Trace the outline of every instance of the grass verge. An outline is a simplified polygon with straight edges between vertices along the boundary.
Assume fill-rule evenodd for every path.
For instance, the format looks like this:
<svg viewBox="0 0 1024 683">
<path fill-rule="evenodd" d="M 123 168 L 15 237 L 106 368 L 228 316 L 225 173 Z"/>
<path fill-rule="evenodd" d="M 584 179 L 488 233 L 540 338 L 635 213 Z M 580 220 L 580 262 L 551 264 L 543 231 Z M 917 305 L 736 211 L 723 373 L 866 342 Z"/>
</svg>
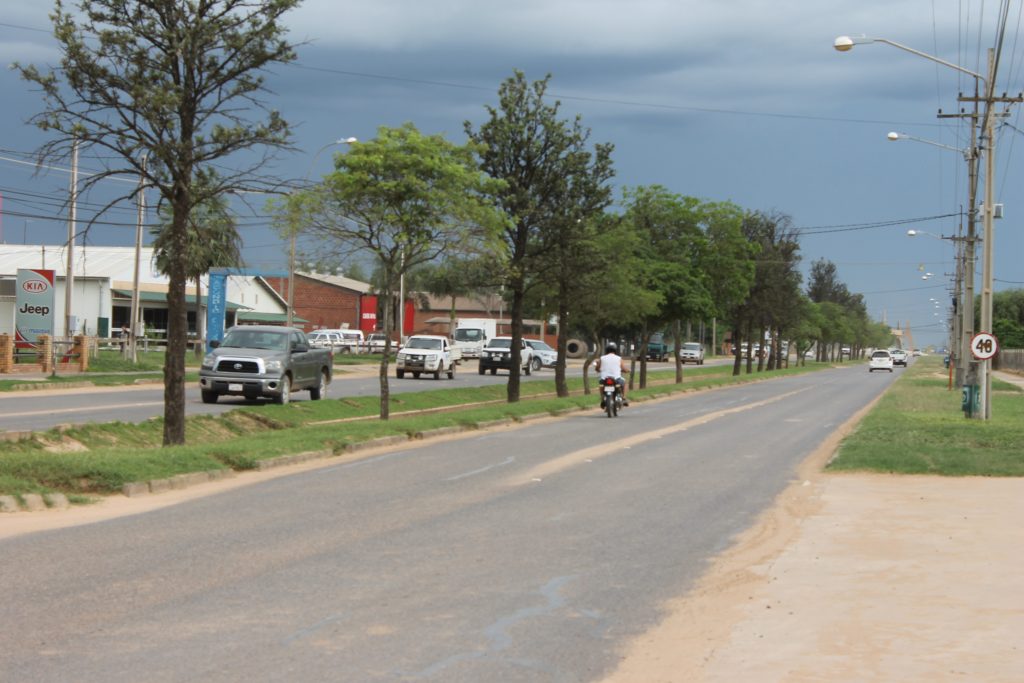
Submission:
<svg viewBox="0 0 1024 683">
<path fill-rule="evenodd" d="M 118 492 L 125 483 L 167 478 L 179 474 L 225 468 L 243 470 L 257 467 L 258 461 L 283 455 L 328 450 L 338 455 L 356 444 L 381 437 L 397 435 L 412 439 L 429 430 L 455 426 L 474 428 L 493 421 L 521 419 L 528 415 L 549 414 L 596 407 L 597 394 L 583 395 L 581 379 L 569 379 L 570 397 L 555 397 L 553 380 L 521 383 L 521 402 L 507 404 L 505 382 L 471 388 L 437 382 L 439 389 L 392 395 L 390 421 L 380 421 L 378 397 L 349 397 L 275 405 L 251 405 L 216 416 L 193 416 L 186 420 L 187 445 L 162 448 L 162 419 L 136 424 L 116 423 L 84 425 L 38 433 L 21 441 L 0 443 L 0 494 L 64 492 L 67 496 Z M 631 391 L 631 399 L 649 398 L 812 371 L 828 366 L 811 364 L 807 367 L 732 377 L 731 367 L 707 366 L 685 370 L 683 384 L 674 384 L 674 370 L 649 372 L 649 387 Z"/>
<path fill-rule="evenodd" d="M 1024 393 L 1015 385 L 994 379 L 992 394 L 992 420 L 967 420 L 961 411 L 961 392 L 947 390 L 948 380 L 939 357 L 920 357 L 887 392 L 854 433 L 845 439 L 828 469 L 832 471 L 868 471 L 905 474 L 929 474 L 949 476 L 1024 476 Z"/>
</svg>

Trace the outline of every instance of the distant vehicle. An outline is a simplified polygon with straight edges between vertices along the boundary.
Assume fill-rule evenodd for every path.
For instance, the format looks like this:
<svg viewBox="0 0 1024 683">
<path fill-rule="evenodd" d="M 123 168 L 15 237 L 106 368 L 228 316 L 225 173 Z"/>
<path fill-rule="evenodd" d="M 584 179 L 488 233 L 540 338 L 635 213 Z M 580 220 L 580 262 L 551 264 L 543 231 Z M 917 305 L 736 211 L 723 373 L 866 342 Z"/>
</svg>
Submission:
<svg viewBox="0 0 1024 683">
<path fill-rule="evenodd" d="M 369 353 L 383 353 L 386 347 L 387 337 L 384 333 L 371 333 L 366 339 L 366 346 Z"/>
<path fill-rule="evenodd" d="M 647 345 L 647 359 L 663 362 L 669 357 L 669 348 L 662 333 L 653 333 L 650 338 Z"/>
<path fill-rule="evenodd" d="M 496 337 L 490 341 L 481 353 L 479 362 L 478 373 L 482 376 L 488 369 L 493 376 L 498 369 L 512 370 L 512 337 Z M 532 349 L 523 339 L 520 353 L 521 355 L 522 373 L 526 375 L 531 374 L 532 366 Z"/>
<path fill-rule="evenodd" d="M 687 342 L 682 344 L 679 354 L 681 363 L 685 364 L 689 362 L 700 365 L 704 365 L 704 352 L 702 344 L 695 342 Z"/>
<path fill-rule="evenodd" d="M 557 363 L 557 351 L 551 347 L 544 341 L 535 339 L 525 339 L 525 341 L 531 348 L 533 353 L 532 368 L 535 372 L 543 367 L 554 368 Z"/>
<path fill-rule="evenodd" d="M 244 396 L 248 400 L 267 397 L 280 404 L 289 403 L 291 391 L 309 390 L 311 400 L 319 400 L 325 396 L 332 377 L 333 354 L 329 349 L 313 348 L 303 331 L 294 328 L 275 326 L 235 326 L 227 331 L 222 341 L 211 342 L 214 350 L 203 359 L 199 373 L 202 402 L 210 404 L 216 403 L 220 395 Z"/>
<path fill-rule="evenodd" d="M 887 350 L 881 349 L 877 349 L 871 355 L 869 361 L 869 373 L 878 370 L 884 370 L 893 371 L 893 357 Z"/>
<path fill-rule="evenodd" d="M 337 352 L 341 352 L 344 345 L 342 336 L 339 331 L 322 329 L 314 331 L 308 335 L 310 345 L 317 348 L 325 348 Z"/>
<path fill-rule="evenodd" d="M 432 373 L 435 379 L 440 379 L 440 374 L 445 373 L 450 380 L 455 378 L 456 366 L 461 356 L 461 352 L 453 346 L 447 337 L 432 335 L 413 335 L 408 339 L 406 344 L 398 351 L 396 361 L 396 377 L 400 379 L 404 378 L 406 372 L 411 372 L 414 378 L 419 378 L 422 373 Z"/>
<path fill-rule="evenodd" d="M 889 352 L 892 358 L 894 365 L 899 365 L 905 367 L 907 366 L 908 353 L 902 349 L 890 349 Z"/>
<path fill-rule="evenodd" d="M 464 318 L 458 320 L 455 331 L 452 336 L 454 345 L 459 348 L 464 358 L 478 358 L 489 340 L 497 336 L 497 320 L 486 318 Z"/>
</svg>

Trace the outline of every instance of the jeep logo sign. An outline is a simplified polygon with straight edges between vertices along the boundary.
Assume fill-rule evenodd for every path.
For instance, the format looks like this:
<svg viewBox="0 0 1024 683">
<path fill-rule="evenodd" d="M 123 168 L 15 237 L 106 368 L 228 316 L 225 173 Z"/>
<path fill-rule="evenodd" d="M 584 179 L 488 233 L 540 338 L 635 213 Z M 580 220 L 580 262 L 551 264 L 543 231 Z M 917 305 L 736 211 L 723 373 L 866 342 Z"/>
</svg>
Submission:
<svg viewBox="0 0 1024 683">
<path fill-rule="evenodd" d="M 17 347 L 22 348 L 35 345 L 41 334 L 54 334 L 55 290 L 55 275 L 53 270 L 25 269 L 17 269 L 17 291 L 15 318 L 15 342 Z"/>
</svg>

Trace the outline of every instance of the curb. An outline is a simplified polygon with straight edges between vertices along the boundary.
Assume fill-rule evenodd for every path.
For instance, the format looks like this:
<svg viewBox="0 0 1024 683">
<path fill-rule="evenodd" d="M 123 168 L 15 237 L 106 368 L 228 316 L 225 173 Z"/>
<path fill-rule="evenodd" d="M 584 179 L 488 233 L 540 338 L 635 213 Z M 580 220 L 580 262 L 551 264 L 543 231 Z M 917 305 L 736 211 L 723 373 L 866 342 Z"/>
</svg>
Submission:
<svg viewBox="0 0 1024 683">
<path fill-rule="evenodd" d="M 19 504 L 19 497 L 8 495 L 0 495 L 0 513 L 9 513 L 18 512 L 22 510 L 34 512 L 50 509 L 66 509 L 70 507 L 70 502 L 63 493 L 47 493 L 45 494 L 24 494 L 20 496 L 21 500 Z"/>
</svg>

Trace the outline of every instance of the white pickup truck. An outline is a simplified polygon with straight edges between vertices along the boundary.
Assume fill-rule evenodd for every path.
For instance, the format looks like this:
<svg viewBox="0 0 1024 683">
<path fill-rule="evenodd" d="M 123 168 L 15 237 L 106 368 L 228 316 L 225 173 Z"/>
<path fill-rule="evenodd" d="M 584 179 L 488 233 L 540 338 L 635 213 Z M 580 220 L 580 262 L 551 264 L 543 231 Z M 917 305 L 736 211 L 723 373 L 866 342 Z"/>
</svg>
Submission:
<svg viewBox="0 0 1024 683">
<path fill-rule="evenodd" d="M 396 362 L 396 377 L 401 380 L 407 372 L 411 372 L 414 378 L 419 378 L 422 373 L 432 373 L 435 379 L 439 379 L 443 371 L 449 379 L 454 379 L 457 364 L 461 359 L 461 352 L 447 337 L 431 335 L 414 335 L 408 338 L 407 342 L 398 352 Z"/>
</svg>

